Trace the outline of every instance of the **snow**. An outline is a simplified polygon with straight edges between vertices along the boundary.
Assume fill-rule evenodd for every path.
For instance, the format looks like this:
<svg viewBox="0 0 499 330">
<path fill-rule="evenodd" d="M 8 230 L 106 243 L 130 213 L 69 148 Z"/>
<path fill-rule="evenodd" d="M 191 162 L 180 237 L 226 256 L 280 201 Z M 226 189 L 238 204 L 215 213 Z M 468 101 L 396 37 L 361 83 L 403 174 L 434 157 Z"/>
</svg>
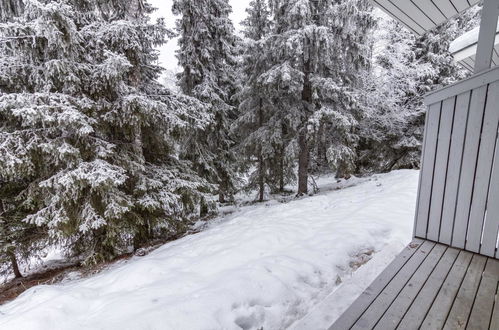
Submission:
<svg viewBox="0 0 499 330">
<path fill-rule="evenodd" d="M 453 41 L 450 45 L 449 50 L 454 56 L 456 61 L 460 61 L 468 57 L 475 55 L 477 50 L 477 44 L 479 36 L 480 27 L 479 27 L 467 32 Z M 498 22 L 496 31 L 498 32 L 495 39 L 495 45 L 499 45 L 499 22 Z"/>
<path fill-rule="evenodd" d="M 395 256 L 411 239 L 418 178 L 418 171 L 402 170 L 357 181 L 357 185 L 339 190 L 325 191 L 314 196 L 283 203 L 274 202 L 241 208 L 233 214 L 217 220 L 204 231 L 167 244 L 145 256 L 122 262 L 95 276 L 58 285 L 32 287 L 15 300 L 0 307 L 0 329 L 184 329 L 283 329 L 293 325 L 295 329 L 318 329 L 327 327 L 330 323 Z M 354 273 L 349 265 L 361 251 L 376 251 L 374 258 Z M 332 188 L 330 180 L 318 180 L 319 186 Z M 299 324 L 314 324 L 305 328 Z M 335 305 L 332 311 L 324 307 L 330 306 Z"/>
</svg>

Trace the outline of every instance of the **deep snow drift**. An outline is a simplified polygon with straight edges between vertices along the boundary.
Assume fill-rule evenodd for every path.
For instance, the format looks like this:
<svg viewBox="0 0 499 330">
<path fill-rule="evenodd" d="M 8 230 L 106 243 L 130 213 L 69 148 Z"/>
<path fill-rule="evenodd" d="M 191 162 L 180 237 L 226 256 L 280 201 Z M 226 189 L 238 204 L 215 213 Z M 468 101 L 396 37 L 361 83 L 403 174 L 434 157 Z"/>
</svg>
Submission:
<svg viewBox="0 0 499 330">
<path fill-rule="evenodd" d="M 14 301 L 0 307 L 0 329 L 134 329 L 260 329 L 285 329 L 304 316 L 334 291 L 352 292 L 341 287 L 352 282 L 350 263 L 363 251 L 377 250 L 373 260 L 360 268 L 357 273 L 376 273 L 396 255 L 411 238 L 418 177 L 418 171 L 397 171 L 384 175 L 378 175 L 353 187 L 323 193 L 296 201 L 247 207 L 219 221 L 205 231 L 165 245 L 145 257 L 135 257 L 93 277 L 55 286 L 38 286 L 27 291 Z M 349 294 L 334 301 L 338 310 L 345 307 L 354 297 Z"/>
</svg>

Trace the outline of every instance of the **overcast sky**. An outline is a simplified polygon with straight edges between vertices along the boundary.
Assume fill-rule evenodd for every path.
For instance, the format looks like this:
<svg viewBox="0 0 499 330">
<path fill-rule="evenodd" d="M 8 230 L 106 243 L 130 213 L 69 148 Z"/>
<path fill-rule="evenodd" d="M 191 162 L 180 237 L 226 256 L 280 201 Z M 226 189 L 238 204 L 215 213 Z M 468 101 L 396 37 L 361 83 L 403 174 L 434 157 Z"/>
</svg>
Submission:
<svg viewBox="0 0 499 330">
<path fill-rule="evenodd" d="M 177 40 L 171 40 L 160 49 L 161 53 L 160 60 L 162 66 L 172 71 L 176 71 L 177 63 L 175 56 L 175 50 L 177 47 Z M 164 17 L 166 20 L 167 27 L 173 28 L 176 19 L 171 12 L 172 0 L 148 0 L 148 2 L 158 9 L 155 13 L 153 17 Z M 251 0 L 229 0 L 233 10 L 231 17 L 237 30 L 239 25 L 239 24 L 246 16 L 245 10 Z"/>
</svg>

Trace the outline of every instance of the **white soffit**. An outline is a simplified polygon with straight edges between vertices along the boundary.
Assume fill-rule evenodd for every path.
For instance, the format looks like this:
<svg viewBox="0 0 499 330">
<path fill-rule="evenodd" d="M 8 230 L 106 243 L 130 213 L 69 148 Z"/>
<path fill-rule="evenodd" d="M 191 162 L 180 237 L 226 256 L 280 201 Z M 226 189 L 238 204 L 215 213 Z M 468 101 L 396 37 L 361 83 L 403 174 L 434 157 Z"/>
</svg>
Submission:
<svg viewBox="0 0 499 330">
<path fill-rule="evenodd" d="M 449 50 L 453 55 L 455 61 L 465 68 L 473 72 L 474 71 L 475 59 L 477 51 L 477 46 L 479 34 L 479 26 L 461 36 L 452 42 L 450 46 Z M 495 39 L 495 48 L 493 53 L 492 62 L 492 66 L 499 66 L 499 21 L 496 30 L 497 31 Z"/>
<path fill-rule="evenodd" d="M 426 32 L 431 30 L 474 5 L 482 0 L 370 0 L 377 6 L 418 35 L 422 35 Z"/>
</svg>

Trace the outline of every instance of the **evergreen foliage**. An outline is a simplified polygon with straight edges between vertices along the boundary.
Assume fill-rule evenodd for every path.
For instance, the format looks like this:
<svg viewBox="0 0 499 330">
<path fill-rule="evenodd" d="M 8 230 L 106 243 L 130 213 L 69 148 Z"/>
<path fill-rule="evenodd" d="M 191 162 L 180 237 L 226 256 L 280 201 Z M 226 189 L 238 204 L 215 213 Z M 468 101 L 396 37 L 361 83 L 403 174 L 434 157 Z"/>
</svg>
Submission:
<svg viewBox="0 0 499 330">
<path fill-rule="evenodd" d="M 418 38 L 383 14 L 376 19 L 368 0 L 251 0 L 239 39 L 231 21 L 229 0 L 174 0 L 172 11 L 178 18 L 175 32 L 166 29 L 162 18 L 153 23 L 149 18 L 154 9 L 144 0 L 0 0 L 0 272 L 11 270 L 19 278 L 24 263 L 41 256 L 48 247 L 57 246 L 90 264 L 107 260 L 156 238 L 177 237 L 198 219 L 216 209 L 215 194 L 220 202 L 232 202 L 246 174 L 248 179 L 245 190 L 257 192 L 257 201 L 264 201 L 268 193 L 284 193 L 286 185 L 298 182 L 298 197 L 309 192 L 309 176 L 332 171 L 339 177 L 419 166 L 426 107 L 422 102 L 424 94 L 465 77 L 467 73 L 456 65 L 448 51 L 450 41 L 477 25 L 480 7 L 473 8 L 438 29 Z M 182 71 L 176 75 L 170 71 L 163 80 L 169 89 L 158 82 L 162 69 L 157 65 L 158 47 L 174 36 L 179 36 L 178 61 Z"/>
<path fill-rule="evenodd" d="M 276 112 L 259 77 L 269 68 L 265 54 L 265 45 L 266 39 L 271 31 L 272 24 L 268 7 L 265 0 L 252 0 L 247 9 L 247 17 L 242 23 L 245 38 L 241 72 L 243 88 L 238 95 L 240 115 L 234 123 L 232 129 L 233 135 L 238 137 L 237 151 L 246 156 L 239 160 L 244 171 L 250 170 L 249 179 L 245 189 L 249 190 L 258 189 L 258 200 L 263 202 L 267 186 L 273 191 L 278 191 L 278 184 L 269 172 L 270 168 L 276 167 L 276 156 L 282 151 L 282 142 L 280 136 L 280 126 L 267 120 Z"/>
<path fill-rule="evenodd" d="M 235 83 L 236 47 L 237 39 L 234 33 L 234 28 L 229 16 L 231 8 L 227 0 L 173 0 L 173 13 L 181 16 L 177 23 L 177 32 L 180 36 L 177 56 L 180 66 L 183 70 L 179 75 L 179 85 L 184 93 L 195 98 L 208 105 L 212 120 L 210 126 L 206 129 L 196 131 L 189 139 L 183 157 L 195 163 L 198 173 L 202 176 L 218 186 L 219 201 L 224 202 L 231 199 L 235 192 L 237 184 L 237 176 L 234 165 L 235 161 L 235 156 L 232 151 L 234 143 L 229 133 L 229 128 L 236 115 L 232 96 L 237 92 Z"/>
<path fill-rule="evenodd" d="M 356 139 L 354 129 L 362 112 L 362 107 L 359 102 L 362 73 L 370 66 L 370 45 L 367 32 L 373 27 L 369 4 L 365 0 L 326 1 L 292 0 L 283 2 L 277 1 L 272 2 L 275 24 L 272 35 L 266 40 L 266 61 L 271 67 L 259 77 L 265 89 L 271 95 L 270 100 L 276 110 L 271 120 L 281 126 L 290 139 L 284 138 L 285 148 L 294 152 L 298 159 L 298 194 L 305 194 L 308 190 L 308 177 L 311 154 L 316 159 L 322 158 L 337 171 L 339 176 L 347 176 L 353 169 Z M 322 141 L 319 154 L 311 153 L 315 140 Z"/>
<path fill-rule="evenodd" d="M 455 63 L 449 51 L 450 42 L 479 24 L 480 6 L 471 8 L 455 19 L 421 37 L 417 37 L 395 21 L 383 14 L 378 19 L 379 25 L 375 37 L 377 41 L 373 68 L 367 89 L 369 112 L 361 124 L 360 132 L 361 140 L 358 150 L 358 166 L 360 172 L 380 172 L 403 168 L 419 168 L 426 110 L 423 100 L 424 95 L 431 91 L 453 83 L 465 77 L 467 73 Z"/>
<path fill-rule="evenodd" d="M 208 185 L 192 171 L 189 163 L 179 159 L 177 141 L 184 138 L 190 129 L 203 127 L 209 119 L 199 102 L 188 97 L 176 96 L 155 82 L 162 69 L 154 64 L 158 55 L 154 48 L 162 44 L 170 33 L 161 20 L 151 24 L 147 15 L 153 10 L 146 2 L 139 0 L 119 1 L 75 0 L 24 0 L 22 10 L 13 10 L 10 15 L 3 14 L 0 29 L 0 173 L 2 204 L 2 230 L 10 233 L 7 239 L 2 241 L 2 250 L 12 251 L 21 258 L 25 249 L 32 249 L 50 238 L 55 244 L 65 246 L 68 254 L 86 257 L 86 262 L 96 262 L 111 258 L 153 237 L 176 234 L 187 226 L 184 220 L 199 213 Z M 16 237 L 22 232 L 35 233 L 26 243 Z"/>
</svg>

